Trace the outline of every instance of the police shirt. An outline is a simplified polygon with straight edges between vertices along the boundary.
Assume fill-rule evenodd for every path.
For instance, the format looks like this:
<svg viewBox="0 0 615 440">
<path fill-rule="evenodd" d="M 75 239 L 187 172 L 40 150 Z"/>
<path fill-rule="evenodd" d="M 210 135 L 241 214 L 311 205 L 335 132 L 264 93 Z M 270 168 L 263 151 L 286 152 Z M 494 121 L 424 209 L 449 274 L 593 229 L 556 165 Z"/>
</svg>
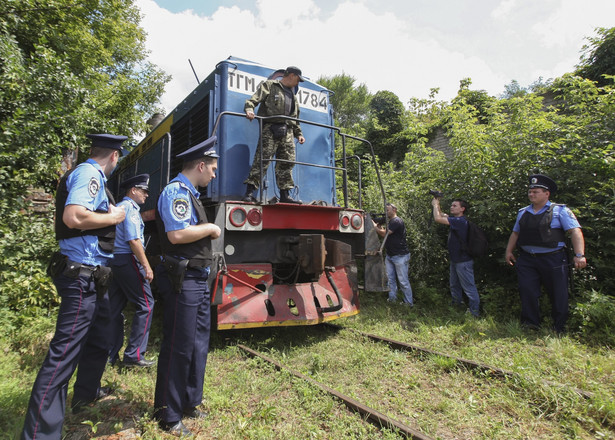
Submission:
<svg viewBox="0 0 615 440">
<path fill-rule="evenodd" d="M 97 210 L 108 211 L 109 207 L 109 202 L 104 189 L 107 179 L 100 165 L 94 160 L 90 158 L 79 165 L 68 177 L 66 183 L 68 195 L 65 205 L 80 205 L 93 212 Z M 100 265 L 106 266 L 113 255 L 103 252 L 98 245 L 98 237 L 93 235 L 86 235 L 82 236 L 59 240 L 60 252 L 71 260 L 80 263 L 93 266 Z"/>
<path fill-rule="evenodd" d="M 114 249 L 114 254 L 129 254 L 133 252 L 128 242 L 131 240 L 139 239 L 144 247 L 144 223 L 140 214 L 140 207 L 134 200 L 129 197 L 125 197 L 117 206 L 119 207 L 123 206 L 126 212 L 126 216 L 123 222 L 117 225 Z"/>
<path fill-rule="evenodd" d="M 180 172 L 163 190 L 158 201 L 158 210 L 162 219 L 164 224 L 165 232 L 186 229 L 188 226 L 197 224 L 198 221 L 196 213 L 192 206 L 190 192 L 198 199 L 201 195 L 188 179 Z"/>
<path fill-rule="evenodd" d="M 581 227 L 574 213 L 567 206 L 558 206 L 556 205 L 553 210 L 553 214 L 550 226 L 553 228 L 559 228 L 565 231 L 572 229 Z M 528 211 L 531 215 L 539 215 L 547 211 L 552 203 L 551 201 L 547 201 L 546 205 L 537 212 L 533 211 L 532 204 L 519 210 L 513 230 L 515 232 L 520 232 L 520 228 L 519 223 L 522 216 Z M 561 249 L 565 246 L 565 242 L 559 242 L 556 248 L 543 247 L 539 246 L 522 246 L 521 248 L 525 251 L 531 253 L 541 253 L 552 252 Z"/>
<path fill-rule="evenodd" d="M 448 218 L 450 229 L 448 239 L 448 247 L 450 259 L 453 263 L 458 263 L 472 260 L 472 257 L 466 252 L 462 250 L 461 242 L 467 243 L 468 225 L 468 221 L 465 216 L 456 217 L 450 216 Z"/>
</svg>

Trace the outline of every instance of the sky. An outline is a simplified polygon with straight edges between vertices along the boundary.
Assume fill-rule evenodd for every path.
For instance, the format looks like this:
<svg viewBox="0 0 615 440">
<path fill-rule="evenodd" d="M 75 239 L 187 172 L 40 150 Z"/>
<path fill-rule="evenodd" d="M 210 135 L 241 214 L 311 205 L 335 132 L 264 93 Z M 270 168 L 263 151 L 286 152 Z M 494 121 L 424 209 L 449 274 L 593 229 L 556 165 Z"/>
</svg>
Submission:
<svg viewBox="0 0 615 440">
<path fill-rule="evenodd" d="M 439 88 L 436 99 L 448 101 L 456 95 L 462 78 L 471 78 L 473 90 L 483 90 L 498 97 L 513 80 L 526 87 L 541 78 L 552 79 L 572 71 L 578 63 L 587 37 L 596 37 L 595 28 L 615 26 L 615 0 L 243 0 L 134 0 L 142 15 L 141 25 L 146 32 L 150 60 L 172 77 L 161 100 L 162 108 L 167 114 L 198 85 L 190 61 L 200 81 L 213 71 L 217 63 L 231 56 L 247 59 L 276 69 L 294 65 L 301 68 L 304 75 L 315 82 L 319 77 L 346 74 L 355 79 L 355 85 L 364 84 L 372 94 L 384 89 L 393 92 L 406 104 L 412 98 L 427 98 L 432 88 Z"/>
</svg>

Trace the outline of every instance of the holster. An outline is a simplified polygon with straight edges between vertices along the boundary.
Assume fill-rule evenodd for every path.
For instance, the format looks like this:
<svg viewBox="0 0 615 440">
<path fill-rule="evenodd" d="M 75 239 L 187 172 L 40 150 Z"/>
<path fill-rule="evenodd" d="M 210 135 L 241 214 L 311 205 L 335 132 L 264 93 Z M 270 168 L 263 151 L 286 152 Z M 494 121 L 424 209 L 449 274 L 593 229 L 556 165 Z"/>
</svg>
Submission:
<svg viewBox="0 0 615 440">
<path fill-rule="evenodd" d="M 59 274 L 63 273 L 66 268 L 67 261 L 67 257 L 62 254 L 58 251 L 57 251 L 52 254 L 46 270 L 47 275 L 53 279 L 59 275 Z"/>
<path fill-rule="evenodd" d="M 110 283 L 112 279 L 113 275 L 111 268 L 106 266 L 97 266 L 93 272 L 92 277 L 94 281 L 98 298 L 102 298 L 106 292 Z"/>
<path fill-rule="evenodd" d="M 181 260 L 170 256 L 164 255 L 162 263 L 166 270 L 171 281 L 174 294 L 180 294 L 186 270 L 190 260 L 186 259 Z"/>
<path fill-rule="evenodd" d="M 224 258 L 220 255 L 215 253 L 212 263 L 210 267 L 210 272 L 207 281 L 212 300 L 211 305 L 218 305 L 222 304 L 222 290 L 220 289 L 216 289 L 216 281 L 218 280 L 218 274 L 223 268 Z M 217 291 L 214 291 L 215 288 Z"/>
<path fill-rule="evenodd" d="M 285 122 L 283 123 L 277 123 L 271 124 L 270 129 L 272 133 L 273 139 L 278 140 L 284 139 L 286 137 L 287 133 L 287 126 Z"/>
</svg>

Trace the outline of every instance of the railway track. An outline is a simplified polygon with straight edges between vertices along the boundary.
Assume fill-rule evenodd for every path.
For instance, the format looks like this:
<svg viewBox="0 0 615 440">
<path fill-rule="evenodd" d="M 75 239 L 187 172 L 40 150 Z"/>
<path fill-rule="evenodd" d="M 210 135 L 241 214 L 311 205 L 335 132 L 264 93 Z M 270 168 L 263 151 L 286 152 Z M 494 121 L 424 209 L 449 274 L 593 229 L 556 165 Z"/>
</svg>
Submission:
<svg viewBox="0 0 615 440">
<path fill-rule="evenodd" d="M 285 371 L 315 386 L 343 403 L 350 409 L 359 413 L 370 422 L 379 427 L 391 429 L 396 431 L 407 438 L 415 440 L 433 440 L 433 438 L 423 433 L 418 430 L 393 419 L 372 408 L 317 381 L 297 371 L 290 368 L 258 351 L 238 343 L 238 347 L 250 356 L 259 358 L 272 365 L 279 371 Z"/>
<path fill-rule="evenodd" d="M 421 354 L 438 356 L 450 359 L 470 370 L 479 371 L 491 375 L 495 377 L 523 379 L 522 375 L 514 372 L 495 367 L 482 363 L 462 358 L 420 347 L 410 344 L 383 337 L 330 323 L 322 323 L 323 326 L 339 331 L 346 330 L 362 336 L 371 340 L 387 344 L 394 349 Z M 593 398 L 594 394 L 588 391 L 543 379 L 540 381 L 546 385 L 561 388 L 568 389 L 587 399 Z"/>
<path fill-rule="evenodd" d="M 433 438 L 417 428 L 401 422 L 387 415 L 304 374 L 289 367 L 267 355 L 240 343 L 237 347 L 249 356 L 258 358 L 273 366 L 277 371 L 284 371 L 316 387 L 342 403 L 350 410 L 358 413 L 367 421 L 381 429 L 389 429 L 406 438 L 421 440 Z M 517 373 L 474 361 L 458 357 L 402 342 L 329 323 L 325 323 L 321 328 L 337 331 L 348 331 L 369 340 L 388 345 L 391 349 L 408 352 L 421 356 L 437 356 L 452 360 L 458 365 L 470 371 L 476 371 L 487 376 L 498 378 L 510 378 L 523 380 L 523 376 Z M 591 392 L 546 380 L 541 380 L 544 385 L 566 389 L 571 391 L 586 399 L 590 399 L 594 396 Z"/>
</svg>

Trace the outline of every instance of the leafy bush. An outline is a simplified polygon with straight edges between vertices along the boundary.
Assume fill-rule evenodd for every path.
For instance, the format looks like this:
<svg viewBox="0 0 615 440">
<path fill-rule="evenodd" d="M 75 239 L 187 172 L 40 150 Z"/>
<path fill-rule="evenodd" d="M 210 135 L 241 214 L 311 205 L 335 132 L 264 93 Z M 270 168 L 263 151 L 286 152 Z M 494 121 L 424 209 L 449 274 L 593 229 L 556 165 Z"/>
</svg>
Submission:
<svg viewBox="0 0 615 440">
<path fill-rule="evenodd" d="M 34 214 L 24 210 L 5 216 L 9 220 L 0 226 L 0 308 L 14 312 L 17 319 L 49 312 L 60 302 L 52 281 L 46 274 L 46 265 L 51 254 L 57 247 L 52 228 L 52 213 Z"/>
<path fill-rule="evenodd" d="M 588 294 L 581 298 L 576 304 L 571 313 L 570 327 L 574 327 L 578 328 L 580 334 L 585 341 L 597 343 L 606 344 L 612 347 L 615 346 L 615 299 L 600 293 L 592 289 Z"/>
<path fill-rule="evenodd" d="M 387 200 L 398 205 L 398 214 L 404 219 L 412 258 L 410 268 L 411 282 L 417 279 L 434 287 L 448 285 L 448 268 L 446 248 L 447 228 L 431 224 L 431 212 L 427 190 L 432 187 L 444 191 L 443 209 L 456 197 L 470 202 L 468 217 L 484 229 L 490 240 L 489 256 L 476 260 L 475 272 L 485 311 L 501 319 L 517 318 L 519 305 L 516 274 L 504 262 L 504 251 L 519 209 L 529 204 L 527 197 L 528 175 L 535 173 L 548 174 L 558 183 L 560 190 L 551 197 L 552 201 L 569 205 L 580 221 L 584 234 L 589 265 L 586 269 L 574 272 L 573 287 L 580 291 L 594 290 L 609 295 L 615 291 L 615 218 L 612 214 L 615 207 L 615 146 L 612 135 L 615 130 L 615 87 L 608 85 L 600 87 L 590 81 L 569 74 L 553 81 L 548 95 L 529 93 L 505 99 L 496 99 L 467 89 L 467 81 L 450 105 L 443 105 L 433 100 L 428 103 L 432 107 L 409 117 L 410 123 L 395 139 L 405 139 L 407 147 L 404 161 L 382 163 L 382 173 Z M 374 175 L 368 168 L 364 173 L 365 205 L 369 211 L 381 210 L 381 192 Z M 427 147 L 424 133 L 438 126 L 444 128 L 453 154 L 448 157 Z M 581 306 L 591 319 L 598 319 L 597 310 Z M 589 324 L 582 326 L 583 332 L 603 332 Z M 606 305 L 596 301 L 595 309 Z"/>
</svg>

